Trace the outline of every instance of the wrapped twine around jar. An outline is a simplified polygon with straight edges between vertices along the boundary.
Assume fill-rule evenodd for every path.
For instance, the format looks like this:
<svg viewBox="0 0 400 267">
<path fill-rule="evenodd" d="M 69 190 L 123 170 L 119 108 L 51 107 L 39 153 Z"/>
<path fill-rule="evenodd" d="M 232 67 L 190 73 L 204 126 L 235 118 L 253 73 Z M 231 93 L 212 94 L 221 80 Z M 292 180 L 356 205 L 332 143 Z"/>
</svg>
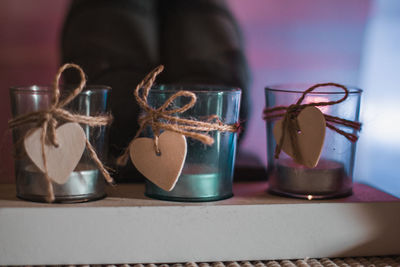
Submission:
<svg viewBox="0 0 400 267">
<path fill-rule="evenodd" d="M 282 134 L 275 149 L 274 157 L 278 159 L 287 133 L 289 136 L 294 158 L 296 158 L 300 161 L 302 161 L 302 157 L 297 138 L 299 130 L 300 131 L 297 117 L 304 108 L 312 106 L 316 107 L 334 105 L 338 104 L 346 100 L 349 94 L 349 91 L 346 86 L 335 83 L 320 83 L 312 86 L 303 92 L 301 96 L 296 103 L 288 106 L 279 106 L 267 109 L 264 109 L 263 115 L 263 119 L 267 121 L 271 121 L 279 118 L 283 118 L 282 127 Z M 303 104 L 302 103 L 306 96 L 317 88 L 331 86 L 341 88 L 344 92 L 343 97 L 335 101 L 322 102 L 314 102 Z M 354 121 L 348 120 L 338 117 L 323 114 L 326 122 L 326 127 L 342 135 L 352 142 L 356 142 L 359 137 L 355 134 L 346 132 L 333 125 L 337 124 L 345 126 L 357 131 L 361 130 L 361 123 Z"/>
<path fill-rule="evenodd" d="M 172 114 L 182 113 L 194 106 L 197 100 L 196 94 L 192 92 L 184 90 L 178 91 L 170 97 L 158 108 L 154 108 L 149 105 L 147 99 L 150 91 L 157 77 L 163 70 L 164 66 L 160 65 L 148 74 L 137 86 L 134 92 L 135 98 L 144 113 L 138 120 L 140 127 L 132 141 L 139 136 L 146 126 L 150 126 L 154 134 L 154 148 L 156 153 L 159 153 L 158 140 L 161 130 L 166 130 L 178 133 L 191 138 L 198 140 L 207 145 L 213 145 L 214 139 L 207 133 L 211 131 L 230 132 L 237 132 L 241 129 L 239 122 L 232 124 L 225 124 L 221 122 L 217 115 L 210 116 L 207 121 L 202 121 L 198 120 L 181 118 Z M 174 100 L 180 97 L 187 97 L 191 100 L 182 107 L 174 108 L 169 108 Z M 129 157 L 129 144 L 123 154 L 117 160 L 117 165 L 125 165 Z"/>
</svg>

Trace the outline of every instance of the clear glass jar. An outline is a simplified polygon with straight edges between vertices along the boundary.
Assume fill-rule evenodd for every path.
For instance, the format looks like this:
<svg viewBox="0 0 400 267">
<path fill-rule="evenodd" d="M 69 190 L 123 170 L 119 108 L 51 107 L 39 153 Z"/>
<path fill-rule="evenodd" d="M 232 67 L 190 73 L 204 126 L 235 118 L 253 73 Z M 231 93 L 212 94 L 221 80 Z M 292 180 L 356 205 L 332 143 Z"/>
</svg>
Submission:
<svg viewBox="0 0 400 267">
<path fill-rule="evenodd" d="M 273 133 L 274 124 L 280 118 L 266 122 L 267 136 L 267 148 L 268 164 L 267 168 L 269 184 L 269 191 L 275 193 L 286 196 L 310 199 L 320 199 L 346 196 L 352 194 L 353 173 L 356 148 L 356 143 L 351 142 L 342 135 L 327 128 L 321 155 L 318 165 L 314 168 L 308 168 L 302 165 L 295 163 L 285 152 L 281 152 L 278 159 L 273 158 L 276 145 Z M 270 86 L 265 88 L 266 103 L 266 109 L 280 106 L 288 106 L 296 103 L 306 89 L 312 86 L 307 84 L 293 85 L 284 85 Z M 348 88 L 349 92 L 348 96 L 345 101 L 334 105 L 324 106 L 317 107 L 325 114 L 349 120 L 354 121 L 359 121 L 360 102 L 362 90 L 355 88 Z M 320 87 L 307 94 L 302 104 L 313 102 L 325 102 L 338 100 L 344 96 L 345 92 L 340 88 L 332 86 Z M 355 130 L 339 124 L 335 124 L 336 127 L 344 131 L 357 134 Z"/>
<path fill-rule="evenodd" d="M 92 160 L 86 148 L 78 164 L 65 184 L 52 183 L 56 202 L 70 203 L 77 202 L 83 202 L 102 198 L 106 196 L 104 178 L 101 174 Z M 27 156 L 22 142 L 28 130 L 34 127 L 38 127 L 34 124 L 27 124 L 12 130 L 15 151 L 15 169 L 17 196 L 22 199 L 41 202 L 46 202 L 47 192 L 47 181 L 43 174 Z M 52 86 L 35 86 L 17 87 L 10 88 L 10 95 L 12 114 L 13 117 L 24 114 L 45 109 L 49 107 L 52 102 L 53 90 Z M 77 96 L 64 108 L 72 113 L 90 116 L 105 115 L 109 110 L 109 96 L 111 88 L 106 86 L 86 86 L 81 93 Z M 99 127 L 90 127 L 84 124 L 81 124 L 87 137 L 94 148 L 99 158 L 102 162 L 106 162 L 107 150 L 108 127 L 103 126 Z M 65 90 L 61 90 L 61 99 L 69 91 L 66 87 Z"/>
</svg>

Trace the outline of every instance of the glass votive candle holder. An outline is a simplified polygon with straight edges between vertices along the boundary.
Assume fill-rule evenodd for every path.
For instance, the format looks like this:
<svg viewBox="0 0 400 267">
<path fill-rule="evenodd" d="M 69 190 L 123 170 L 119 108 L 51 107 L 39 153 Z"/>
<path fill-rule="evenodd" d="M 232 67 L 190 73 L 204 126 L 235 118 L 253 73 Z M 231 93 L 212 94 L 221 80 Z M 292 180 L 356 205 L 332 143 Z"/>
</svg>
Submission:
<svg viewBox="0 0 400 267">
<path fill-rule="evenodd" d="M 196 202 L 222 200 L 233 196 L 232 186 L 233 182 L 233 172 L 236 152 L 237 132 L 229 132 L 211 131 L 207 133 L 214 139 L 213 145 L 206 145 L 197 140 L 187 137 L 187 152 L 182 171 L 174 188 L 170 191 L 166 191 L 162 189 L 148 180 L 146 180 L 146 185 L 145 194 L 150 197 L 163 200 Z M 150 91 L 148 99 L 149 105 L 156 108 L 163 104 L 167 99 L 176 93 L 181 90 L 187 90 L 196 94 L 197 100 L 194 106 L 183 113 L 176 114 L 176 116 L 187 119 L 205 121 L 215 115 L 219 120 L 225 124 L 234 124 L 238 122 L 241 93 L 241 89 L 209 86 L 183 86 L 171 85 L 153 87 Z M 181 107 L 188 103 L 190 99 L 186 97 L 179 97 L 174 102 L 174 107 Z"/>
<path fill-rule="evenodd" d="M 105 189 L 105 182 L 104 178 L 93 161 L 86 147 L 77 165 L 69 177 L 67 182 L 63 184 L 59 184 L 53 181 L 51 182 L 53 187 L 55 200 L 54 202 L 63 203 L 68 203 L 83 202 L 100 199 L 106 196 Z M 21 199 L 39 202 L 47 202 L 46 198 L 48 194 L 48 183 L 43 173 L 32 161 L 25 152 L 23 141 L 27 131 L 38 125 L 31 123 L 12 130 L 14 147 L 16 187 L 17 195 Z M 12 115 L 13 117 L 49 108 L 52 102 L 53 90 L 52 86 L 38 86 L 17 87 L 10 88 L 10 95 Z M 106 86 L 96 86 L 86 86 L 78 96 L 77 96 L 67 105 L 63 108 L 73 113 L 88 116 L 105 115 L 109 112 L 109 96 L 111 88 Z M 98 157 L 102 162 L 106 162 L 107 150 L 108 127 L 104 126 L 96 127 L 90 127 L 84 124 L 80 124 L 86 135 L 96 152 Z M 70 91 L 66 86 L 61 92 L 61 99 Z"/>
<path fill-rule="evenodd" d="M 274 125 L 280 118 L 267 120 L 266 124 L 267 134 L 267 151 L 268 163 L 267 170 L 270 192 L 285 196 L 309 199 L 320 199 L 340 197 L 346 196 L 352 194 L 353 175 L 356 147 L 356 142 L 351 142 L 344 136 L 330 129 L 326 129 L 322 150 L 318 164 L 313 168 L 306 167 L 297 163 L 282 150 L 278 159 L 274 158 L 276 143 L 273 132 Z M 267 109 L 273 108 L 279 106 L 289 106 L 296 103 L 306 89 L 312 86 L 307 84 L 299 85 L 288 85 L 269 86 L 265 88 L 266 104 Z M 348 88 L 348 96 L 343 102 L 333 105 L 317 106 L 323 114 L 329 115 L 348 120 L 358 122 L 359 118 L 360 102 L 362 90 L 355 88 Z M 338 100 L 345 96 L 345 92 L 340 88 L 332 86 L 326 86 L 324 87 L 319 87 L 307 94 L 301 104 L 317 102 L 328 102 Z M 346 132 L 357 134 L 355 130 L 340 124 L 335 124 L 336 127 Z"/>
</svg>

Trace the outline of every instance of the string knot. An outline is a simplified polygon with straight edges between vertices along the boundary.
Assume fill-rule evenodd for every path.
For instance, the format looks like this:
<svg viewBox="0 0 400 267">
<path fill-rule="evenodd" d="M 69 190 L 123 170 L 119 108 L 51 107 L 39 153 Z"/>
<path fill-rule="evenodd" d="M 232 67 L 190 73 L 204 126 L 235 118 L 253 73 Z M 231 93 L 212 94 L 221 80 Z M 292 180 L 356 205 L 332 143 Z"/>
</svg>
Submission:
<svg viewBox="0 0 400 267">
<path fill-rule="evenodd" d="M 52 119 L 53 118 L 52 113 L 52 111 L 48 111 L 50 112 L 45 112 L 44 114 L 44 118 L 46 122 L 49 122 L 51 118 Z"/>
<path fill-rule="evenodd" d="M 297 114 L 300 109 L 301 106 L 297 104 L 290 104 L 292 105 L 288 106 L 287 111 L 287 113 L 292 117 L 290 118 L 297 117 Z"/>
</svg>

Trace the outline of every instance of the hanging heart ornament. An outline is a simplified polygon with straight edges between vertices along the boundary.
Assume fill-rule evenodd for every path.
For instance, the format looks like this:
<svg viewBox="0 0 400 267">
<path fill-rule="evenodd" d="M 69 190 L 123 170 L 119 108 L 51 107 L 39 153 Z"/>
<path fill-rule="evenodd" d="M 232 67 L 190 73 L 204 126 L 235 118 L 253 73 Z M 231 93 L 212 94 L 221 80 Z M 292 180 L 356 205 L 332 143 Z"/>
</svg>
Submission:
<svg viewBox="0 0 400 267">
<path fill-rule="evenodd" d="M 323 147 L 325 136 L 326 122 L 323 113 L 317 108 L 313 106 L 310 106 L 305 108 L 298 114 L 297 119 L 299 130 L 297 134 L 298 146 L 302 157 L 295 157 L 290 139 L 290 135 L 287 131 L 283 141 L 282 150 L 294 160 L 298 163 L 310 168 L 314 168 L 318 163 Z M 283 118 L 275 123 L 273 132 L 276 143 L 279 143 L 281 138 L 283 129 L 282 130 Z"/>
<path fill-rule="evenodd" d="M 56 132 L 58 147 L 45 143 L 44 147 L 44 151 L 46 158 L 47 173 L 51 180 L 59 184 L 64 184 L 68 181 L 70 174 L 76 167 L 84 151 L 86 143 L 86 136 L 81 126 L 77 123 L 71 123 L 66 123 L 56 129 Z M 42 172 L 46 172 L 44 165 L 42 152 L 41 137 L 43 129 L 42 128 L 38 128 L 24 138 L 24 143 L 25 149 L 27 154 L 32 161 Z"/>
<path fill-rule="evenodd" d="M 135 138 L 131 143 L 129 147 L 130 157 L 135 167 L 149 180 L 161 188 L 167 191 L 171 191 L 174 187 L 182 171 L 186 156 L 187 150 L 187 145 L 185 136 L 171 131 L 165 131 L 158 137 L 158 146 L 160 153 L 157 153 L 154 148 L 154 140 L 151 138 L 139 137 L 141 138 Z"/>
</svg>

